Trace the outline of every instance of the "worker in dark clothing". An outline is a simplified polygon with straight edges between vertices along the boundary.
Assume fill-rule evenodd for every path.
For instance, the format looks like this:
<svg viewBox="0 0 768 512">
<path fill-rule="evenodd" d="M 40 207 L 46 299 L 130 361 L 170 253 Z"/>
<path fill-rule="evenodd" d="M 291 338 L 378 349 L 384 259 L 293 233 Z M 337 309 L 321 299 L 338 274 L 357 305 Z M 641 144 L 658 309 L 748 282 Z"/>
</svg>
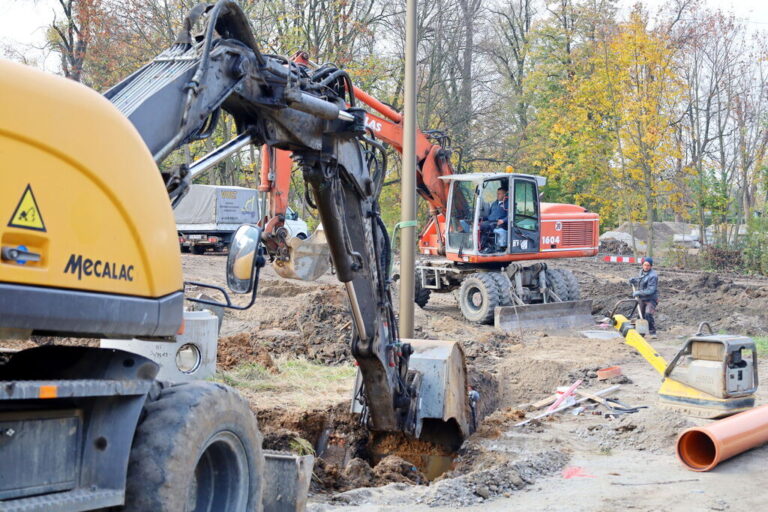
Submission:
<svg viewBox="0 0 768 512">
<path fill-rule="evenodd" d="M 658 302 L 658 276 L 653 268 L 653 260 L 650 256 L 643 260 L 641 273 L 638 277 L 630 279 L 630 282 L 635 288 L 633 295 L 638 301 L 642 317 L 648 321 L 649 333 L 652 337 L 656 335 L 656 327 L 654 317 Z"/>
<path fill-rule="evenodd" d="M 484 252 L 495 252 L 496 248 L 493 239 L 493 234 L 495 229 L 500 228 L 506 229 L 508 216 L 508 204 L 507 187 L 502 185 L 497 191 L 497 200 L 492 203 L 487 217 L 481 219 L 480 226 L 482 244 L 484 248 Z"/>
</svg>

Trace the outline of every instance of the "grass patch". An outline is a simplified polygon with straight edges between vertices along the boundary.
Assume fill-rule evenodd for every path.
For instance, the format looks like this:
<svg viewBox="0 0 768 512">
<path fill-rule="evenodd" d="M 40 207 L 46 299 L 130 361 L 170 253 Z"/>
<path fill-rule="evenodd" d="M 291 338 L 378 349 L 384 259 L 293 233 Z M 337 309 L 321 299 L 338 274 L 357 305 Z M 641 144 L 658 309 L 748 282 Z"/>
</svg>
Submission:
<svg viewBox="0 0 768 512">
<path fill-rule="evenodd" d="M 763 355 L 768 354 L 768 336 L 758 336 L 753 338 L 754 342 L 755 342 L 758 354 Z"/>
<path fill-rule="evenodd" d="M 274 394 L 284 396 L 290 402 L 299 404 L 311 405 L 314 400 L 329 396 L 348 393 L 353 383 L 356 370 L 352 365 L 331 366 L 314 363 L 302 358 L 293 358 L 281 357 L 274 360 L 280 373 L 272 373 L 258 363 L 244 363 L 230 370 L 217 373 L 216 380 L 245 392 Z"/>
</svg>

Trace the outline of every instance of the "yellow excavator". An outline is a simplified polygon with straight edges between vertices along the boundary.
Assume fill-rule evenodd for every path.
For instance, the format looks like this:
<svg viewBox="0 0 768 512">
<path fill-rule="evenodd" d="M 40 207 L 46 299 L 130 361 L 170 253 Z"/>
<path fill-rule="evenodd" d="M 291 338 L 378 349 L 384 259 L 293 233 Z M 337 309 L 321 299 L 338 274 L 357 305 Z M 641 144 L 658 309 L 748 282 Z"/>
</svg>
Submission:
<svg viewBox="0 0 768 512">
<path fill-rule="evenodd" d="M 23 338 L 33 335 L 172 341 L 185 327 L 185 287 L 172 207 L 184 194 L 193 176 L 249 143 L 290 151 L 316 204 L 338 277 L 347 291 L 353 328 L 351 351 L 360 368 L 356 406 L 372 432 L 398 432 L 428 440 L 446 440 L 456 447 L 469 433 L 466 372 L 462 348 L 456 343 L 400 340 L 387 280 L 389 240 L 379 215 L 377 196 L 385 173 L 374 171 L 365 147 L 365 114 L 348 94 L 349 77 L 344 70 L 323 68 L 322 75 L 260 51 L 242 11 L 234 0 L 221 0 L 212 5 L 200 4 L 189 13 L 175 44 L 102 96 L 79 84 L 0 59 L 0 338 Z M 267 496 L 261 438 L 249 406 L 234 389 L 211 381 L 174 384 L 157 381 L 158 364 L 134 353 L 83 346 L 46 345 L 0 357 L 0 508 L 3 512 L 114 510 L 151 512 L 174 511 L 242 512 L 275 508 L 276 496 Z M 251 294 L 247 306 L 237 306 L 223 288 L 224 302 L 196 299 L 205 304 L 243 309 L 256 303 L 259 270 L 265 263 L 261 226 L 240 227 L 227 260 L 227 279 L 232 292 Z M 238 136 L 191 165 L 170 165 L 166 158 L 179 146 L 211 136 L 222 110 L 234 117 Z"/>
</svg>

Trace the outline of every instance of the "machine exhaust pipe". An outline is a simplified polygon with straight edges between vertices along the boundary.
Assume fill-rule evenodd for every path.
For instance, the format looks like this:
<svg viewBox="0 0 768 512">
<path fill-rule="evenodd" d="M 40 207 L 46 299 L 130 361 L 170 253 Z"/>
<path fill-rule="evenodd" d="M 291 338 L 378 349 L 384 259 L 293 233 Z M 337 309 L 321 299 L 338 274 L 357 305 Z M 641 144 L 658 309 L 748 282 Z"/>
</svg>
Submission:
<svg viewBox="0 0 768 512">
<path fill-rule="evenodd" d="M 702 472 L 711 470 L 721 462 L 750 449 L 768 442 L 768 405 L 764 405 L 712 423 L 706 426 L 689 428 L 678 437 L 676 448 L 677 455 L 680 461 L 692 470 Z"/>
</svg>

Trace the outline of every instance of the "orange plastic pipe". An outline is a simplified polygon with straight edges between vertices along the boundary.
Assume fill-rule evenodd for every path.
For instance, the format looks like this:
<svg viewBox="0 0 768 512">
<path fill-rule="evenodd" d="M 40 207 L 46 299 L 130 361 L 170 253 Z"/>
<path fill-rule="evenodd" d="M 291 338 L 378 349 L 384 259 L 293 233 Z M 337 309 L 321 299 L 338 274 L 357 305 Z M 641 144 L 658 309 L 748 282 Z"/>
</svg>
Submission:
<svg viewBox="0 0 768 512">
<path fill-rule="evenodd" d="M 712 423 L 706 426 L 690 428 L 685 431 L 678 437 L 676 450 L 679 460 L 690 469 L 696 471 L 709 471 L 721 462 L 752 448 L 768 442 L 768 405 L 764 405 Z"/>
</svg>

